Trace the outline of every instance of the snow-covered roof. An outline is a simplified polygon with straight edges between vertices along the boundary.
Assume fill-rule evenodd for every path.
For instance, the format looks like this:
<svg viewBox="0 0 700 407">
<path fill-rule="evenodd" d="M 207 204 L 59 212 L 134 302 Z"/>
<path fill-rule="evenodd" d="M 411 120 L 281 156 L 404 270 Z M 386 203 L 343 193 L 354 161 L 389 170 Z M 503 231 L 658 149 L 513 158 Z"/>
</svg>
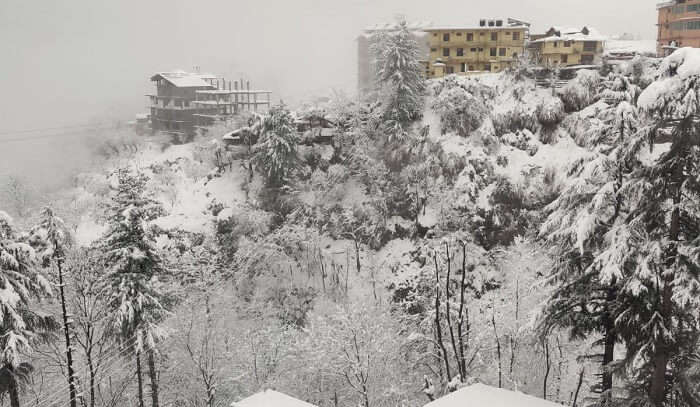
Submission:
<svg viewBox="0 0 700 407">
<path fill-rule="evenodd" d="M 190 73 L 182 71 L 174 71 L 172 72 L 161 72 L 157 73 L 151 77 L 152 81 L 163 79 L 169 82 L 176 87 L 208 87 L 213 88 L 213 86 L 204 79 L 211 79 L 211 77 L 196 73 Z"/>
<path fill-rule="evenodd" d="M 317 407 L 314 405 L 303 401 L 270 389 L 257 393 L 249 397 L 237 402 L 231 404 L 232 407 Z"/>
<path fill-rule="evenodd" d="M 651 55 L 656 54 L 657 49 L 656 48 L 657 44 L 655 40 L 607 40 L 605 46 L 605 54 L 611 55 L 618 54 L 630 54 Z"/>
<path fill-rule="evenodd" d="M 546 33 L 556 33 L 554 34 L 531 42 L 536 43 L 558 41 L 606 41 L 608 38 L 601 34 L 595 28 L 585 27 L 580 29 L 557 27 L 552 27 Z M 585 33 L 586 30 L 588 34 Z"/>
<path fill-rule="evenodd" d="M 528 24 L 520 20 L 509 18 L 489 18 L 480 20 L 485 22 L 485 25 L 477 24 L 459 24 L 449 25 L 431 26 L 424 29 L 424 30 L 429 32 L 434 31 L 445 31 L 450 30 L 454 31 L 467 30 L 495 30 L 508 29 L 529 28 Z M 501 21 L 502 25 L 498 26 L 495 25 L 495 21 Z M 494 25 L 488 25 L 490 22 L 494 22 Z"/>
<path fill-rule="evenodd" d="M 563 407 L 562 405 L 549 401 L 517 392 L 496 388 L 482 384 L 475 384 L 456 391 L 438 399 L 426 405 L 425 407 L 454 407 L 477 406 L 500 407 Z"/>
</svg>

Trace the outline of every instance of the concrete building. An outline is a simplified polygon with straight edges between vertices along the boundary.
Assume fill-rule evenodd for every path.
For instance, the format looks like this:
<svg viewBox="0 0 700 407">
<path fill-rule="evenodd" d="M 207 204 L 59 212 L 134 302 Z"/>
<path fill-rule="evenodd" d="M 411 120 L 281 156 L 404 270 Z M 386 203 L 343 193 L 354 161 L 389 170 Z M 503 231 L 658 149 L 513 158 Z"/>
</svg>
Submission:
<svg viewBox="0 0 700 407">
<path fill-rule="evenodd" d="M 657 4 L 658 16 L 657 56 L 663 57 L 669 55 L 678 48 L 683 47 L 693 47 L 700 48 L 700 0 L 674 0 Z"/>
<path fill-rule="evenodd" d="M 592 28 L 584 27 L 580 29 L 572 28 L 552 27 L 544 34 L 535 36 L 529 47 L 532 59 L 539 65 L 547 67 L 561 67 L 585 65 L 597 65 L 601 63 L 605 44 L 605 38 Z"/>
<path fill-rule="evenodd" d="M 251 90 L 249 82 L 244 85 L 242 81 L 233 83 L 209 74 L 190 73 L 182 71 L 160 72 L 153 75 L 150 80 L 156 84 L 156 93 L 147 95 L 150 101 L 150 110 L 151 130 L 178 136 L 189 136 L 194 134 L 198 128 L 205 128 L 214 124 L 218 121 L 223 121 L 242 111 L 256 111 L 260 109 L 269 108 L 271 91 Z"/>
<path fill-rule="evenodd" d="M 375 88 L 376 68 L 374 58 L 372 54 L 371 49 L 373 42 L 376 38 L 377 34 L 385 32 L 395 32 L 400 28 L 400 23 L 384 23 L 366 28 L 361 35 L 357 38 L 358 56 L 358 90 L 361 94 L 370 91 Z M 425 30 L 432 25 L 428 22 L 409 22 L 407 25 L 419 47 L 421 55 L 425 55 L 425 61 L 423 61 L 426 65 L 429 52 L 429 44 Z"/>
<path fill-rule="evenodd" d="M 529 24 L 521 21 L 508 18 L 509 19 L 482 19 L 476 26 L 454 26 L 432 27 L 425 29 L 429 38 L 429 61 L 426 67 L 427 78 L 438 78 L 451 74 L 467 75 L 472 73 L 487 72 L 499 72 L 514 64 L 525 52 L 525 44 L 529 37 Z"/>
</svg>

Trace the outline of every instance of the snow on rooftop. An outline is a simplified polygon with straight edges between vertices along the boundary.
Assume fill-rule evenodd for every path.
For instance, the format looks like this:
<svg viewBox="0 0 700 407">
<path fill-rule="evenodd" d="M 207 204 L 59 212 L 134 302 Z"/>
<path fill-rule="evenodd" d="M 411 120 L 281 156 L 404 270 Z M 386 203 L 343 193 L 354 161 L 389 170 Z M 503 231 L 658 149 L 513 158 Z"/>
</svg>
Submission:
<svg viewBox="0 0 700 407">
<path fill-rule="evenodd" d="M 454 407 L 477 406 L 500 407 L 562 407 L 562 405 L 520 393 L 493 387 L 482 384 L 475 384 L 456 391 L 425 405 L 425 407 Z"/>
<path fill-rule="evenodd" d="M 606 41 L 605 48 L 605 54 L 625 54 L 623 53 L 646 55 L 655 55 L 657 50 L 655 49 L 657 44 L 655 40 L 611 40 Z"/>
<path fill-rule="evenodd" d="M 482 19 L 476 24 L 452 24 L 436 26 L 432 26 L 425 28 L 425 31 L 462 30 L 487 30 L 504 29 L 529 28 L 526 24 L 520 20 L 509 18 L 489 18 L 487 19 Z M 494 24 L 497 21 L 501 21 L 502 25 L 498 26 Z M 481 20 L 485 21 L 486 25 L 481 26 L 480 22 Z M 494 25 L 488 25 L 493 21 Z"/>
<path fill-rule="evenodd" d="M 216 78 L 197 73 L 190 73 L 180 70 L 175 70 L 171 72 L 159 72 L 154 75 L 151 80 L 161 79 L 162 78 L 177 87 L 208 87 L 212 88 L 213 86 L 204 79 L 211 79 Z"/>
<path fill-rule="evenodd" d="M 364 31 L 368 32 L 387 31 L 394 31 L 399 29 L 400 25 L 397 21 L 392 23 L 381 23 L 366 27 Z M 406 23 L 410 31 L 421 31 L 432 26 L 432 22 L 424 21 L 418 22 L 408 22 Z"/>
<path fill-rule="evenodd" d="M 232 407 L 317 407 L 314 405 L 303 401 L 270 389 L 257 393 L 249 397 L 237 402 L 231 404 Z"/>
</svg>

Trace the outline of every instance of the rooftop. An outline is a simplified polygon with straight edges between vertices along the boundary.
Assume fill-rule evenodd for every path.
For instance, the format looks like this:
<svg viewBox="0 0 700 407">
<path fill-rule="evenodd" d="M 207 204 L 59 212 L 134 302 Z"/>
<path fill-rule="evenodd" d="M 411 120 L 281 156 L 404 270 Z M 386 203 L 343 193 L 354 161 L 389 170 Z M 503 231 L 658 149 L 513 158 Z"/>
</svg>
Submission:
<svg viewBox="0 0 700 407">
<path fill-rule="evenodd" d="M 511 18 L 492 18 L 490 19 L 480 19 L 478 23 L 473 25 L 468 24 L 460 25 L 459 24 L 455 25 L 431 26 L 424 29 L 424 30 L 429 32 L 433 31 L 458 30 L 494 30 L 523 28 L 521 29 L 529 28 L 530 24 L 529 23 Z"/>
<path fill-rule="evenodd" d="M 214 79 L 215 77 L 209 74 L 190 73 L 183 71 L 175 71 L 171 72 L 159 72 L 151 77 L 151 81 L 154 81 L 162 79 L 167 81 L 177 87 L 205 87 L 211 88 L 215 87 L 205 80 L 208 79 Z"/>
<path fill-rule="evenodd" d="M 257 393 L 238 402 L 231 403 L 231 407 L 317 407 L 314 405 L 303 401 L 270 389 Z"/>
<path fill-rule="evenodd" d="M 608 38 L 599 33 L 596 29 L 592 28 L 584 27 L 580 29 L 560 27 L 554 26 L 549 29 L 546 34 L 548 36 L 531 42 L 536 43 L 558 41 L 606 41 Z"/>
<path fill-rule="evenodd" d="M 397 31 L 400 27 L 400 23 L 395 22 L 393 23 L 381 23 L 370 26 L 365 28 L 364 31 L 368 33 L 378 32 L 385 31 Z M 432 27 L 432 22 L 406 22 L 407 26 L 410 31 L 423 31 L 427 28 Z"/>
<path fill-rule="evenodd" d="M 493 387 L 482 384 L 475 384 L 456 391 L 427 404 L 425 407 L 453 407 L 476 406 L 503 407 L 563 407 L 562 405 L 549 401 L 521 393 Z"/>
</svg>

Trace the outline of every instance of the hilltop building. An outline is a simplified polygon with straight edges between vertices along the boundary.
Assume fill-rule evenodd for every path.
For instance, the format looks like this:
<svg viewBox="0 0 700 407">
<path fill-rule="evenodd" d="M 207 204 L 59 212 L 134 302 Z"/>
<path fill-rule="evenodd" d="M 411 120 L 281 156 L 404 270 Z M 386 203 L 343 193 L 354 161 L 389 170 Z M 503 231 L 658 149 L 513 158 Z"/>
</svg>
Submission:
<svg viewBox="0 0 700 407">
<path fill-rule="evenodd" d="M 658 20 L 657 55 L 661 57 L 668 56 L 679 47 L 693 47 L 700 48 L 700 0 L 674 0 L 657 4 Z"/>
<path fill-rule="evenodd" d="M 520 56 L 524 54 L 526 41 L 528 41 L 530 24 L 519 20 L 509 19 L 482 19 L 477 26 L 450 26 L 425 28 L 429 36 L 430 50 L 426 73 L 428 78 L 438 78 L 451 74 L 467 75 L 471 73 L 486 72 L 499 72 L 514 64 Z"/>
<path fill-rule="evenodd" d="M 181 71 L 155 73 L 150 79 L 156 84 L 156 93 L 147 95 L 150 101 L 150 110 L 151 130 L 155 132 L 161 132 L 178 136 L 186 136 L 193 135 L 198 128 L 205 128 L 214 124 L 219 121 L 224 121 L 241 111 L 256 111 L 260 109 L 269 108 L 271 91 L 251 90 L 249 82 L 244 86 L 243 81 L 233 83 L 209 74 L 190 73 Z"/>
<path fill-rule="evenodd" d="M 580 29 L 572 28 L 552 27 L 545 34 L 535 35 L 529 45 L 532 59 L 538 64 L 547 67 L 562 67 L 584 65 L 596 65 L 601 63 L 605 42 L 605 38 L 592 28 L 584 27 Z"/>
<path fill-rule="evenodd" d="M 362 93 L 370 91 L 375 87 L 376 68 L 374 58 L 371 51 L 372 44 L 378 34 L 396 32 L 400 27 L 400 23 L 385 23 L 366 28 L 361 35 L 357 38 L 358 52 L 358 90 Z M 407 26 L 419 46 L 420 54 L 425 56 L 424 64 L 427 64 L 427 59 L 429 52 L 429 44 L 425 30 L 432 25 L 428 22 L 408 22 Z"/>
</svg>

